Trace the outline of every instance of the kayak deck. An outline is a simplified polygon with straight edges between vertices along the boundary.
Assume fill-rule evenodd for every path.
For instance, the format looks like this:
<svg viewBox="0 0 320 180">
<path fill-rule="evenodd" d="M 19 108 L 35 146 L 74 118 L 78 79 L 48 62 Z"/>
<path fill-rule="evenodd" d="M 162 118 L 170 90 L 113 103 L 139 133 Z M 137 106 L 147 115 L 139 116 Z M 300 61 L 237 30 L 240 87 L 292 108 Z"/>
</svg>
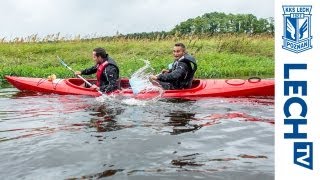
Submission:
<svg viewBox="0 0 320 180">
<path fill-rule="evenodd" d="M 192 87 L 188 89 L 176 90 L 165 90 L 161 97 L 167 98 L 212 97 L 237 97 L 260 96 L 274 96 L 274 80 L 256 79 L 250 79 L 246 80 L 238 79 L 197 79 L 192 82 Z M 66 94 L 81 95 L 99 96 L 98 92 L 92 89 L 83 87 L 83 80 L 78 78 L 60 79 L 56 79 L 52 81 L 42 78 L 17 77 L 11 76 L 5 76 L 8 82 L 20 90 L 25 91 L 32 91 L 46 93 L 52 93 L 64 95 Z M 114 92 L 113 94 L 118 94 L 124 96 L 134 96 L 138 98 L 150 98 L 159 95 L 159 91 L 149 91 L 147 92 L 143 91 L 136 95 L 134 95 L 128 79 L 124 78 L 120 82 L 121 89 Z M 97 81 L 90 78 L 89 82 L 94 84 Z"/>
</svg>

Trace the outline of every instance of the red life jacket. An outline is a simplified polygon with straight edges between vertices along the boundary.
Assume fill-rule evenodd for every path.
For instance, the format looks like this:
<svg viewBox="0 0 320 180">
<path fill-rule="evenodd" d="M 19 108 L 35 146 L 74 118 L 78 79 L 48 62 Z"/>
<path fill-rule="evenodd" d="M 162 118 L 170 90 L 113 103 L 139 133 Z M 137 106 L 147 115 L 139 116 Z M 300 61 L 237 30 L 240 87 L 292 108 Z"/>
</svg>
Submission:
<svg viewBox="0 0 320 180">
<path fill-rule="evenodd" d="M 96 84 L 99 88 L 100 86 L 100 78 L 102 74 L 104 69 L 105 69 L 108 64 L 108 61 L 107 61 L 103 62 L 103 63 L 98 65 L 97 72 L 96 71 L 97 82 Z"/>
</svg>

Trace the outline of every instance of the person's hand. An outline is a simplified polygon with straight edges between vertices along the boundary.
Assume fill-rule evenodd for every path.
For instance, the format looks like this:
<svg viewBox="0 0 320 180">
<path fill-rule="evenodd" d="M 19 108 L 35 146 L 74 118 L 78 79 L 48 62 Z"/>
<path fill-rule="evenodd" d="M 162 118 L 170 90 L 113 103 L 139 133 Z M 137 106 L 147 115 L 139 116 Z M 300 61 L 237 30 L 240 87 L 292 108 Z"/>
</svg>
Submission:
<svg viewBox="0 0 320 180">
<path fill-rule="evenodd" d="M 152 75 L 148 78 L 152 80 L 157 80 L 157 76 L 153 75 Z"/>
<path fill-rule="evenodd" d="M 81 75 L 81 72 L 79 71 L 75 71 L 75 73 L 73 74 L 77 75 Z"/>
<path fill-rule="evenodd" d="M 161 72 L 162 74 L 167 73 L 170 71 L 166 69 L 163 69 Z"/>
<path fill-rule="evenodd" d="M 94 89 L 98 91 L 100 90 L 100 88 L 94 84 L 89 88 Z"/>
</svg>

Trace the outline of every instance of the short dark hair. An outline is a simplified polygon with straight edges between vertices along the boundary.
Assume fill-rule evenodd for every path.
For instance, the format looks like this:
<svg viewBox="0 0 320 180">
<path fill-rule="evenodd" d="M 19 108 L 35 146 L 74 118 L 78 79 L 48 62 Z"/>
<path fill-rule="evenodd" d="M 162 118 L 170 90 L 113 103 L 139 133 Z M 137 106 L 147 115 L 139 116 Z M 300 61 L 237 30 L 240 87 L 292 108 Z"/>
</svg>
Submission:
<svg viewBox="0 0 320 180">
<path fill-rule="evenodd" d="M 96 52 L 96 56 L 99 57 L 99 56 L 103 58 L 107 58 L 108 56 L 108 55 L 105 50 L 106 49 L 100 48 L 102 47 L 98 47 L 96 48 L 92 51 Z"/>
<path fill-rule="evenodd" d="M 186 49 L 185 45 L 182 43 L 176 43 L 175 46 L 178 46 L 184 48 L 182 49 Z"/>
</svg>

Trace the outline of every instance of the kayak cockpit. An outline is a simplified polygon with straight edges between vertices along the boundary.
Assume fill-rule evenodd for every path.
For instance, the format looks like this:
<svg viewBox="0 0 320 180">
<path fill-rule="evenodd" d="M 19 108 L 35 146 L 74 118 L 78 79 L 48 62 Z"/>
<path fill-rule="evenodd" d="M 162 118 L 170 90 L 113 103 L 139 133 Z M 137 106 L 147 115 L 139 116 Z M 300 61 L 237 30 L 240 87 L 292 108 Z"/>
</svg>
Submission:
<svg viewBox="0 0 320 180">
<path fill-rule="evenodd" d="M 85 87 L 84 81 L 82 79 L 76 78 L 68 78 L 70 79 L 66 79 L 66 84 L 72 87 L 80 89 L 88 89 L 86 85 Z M 92 84 L 96 84 L 96 80 L 92 79 L 90 79 L 86 80 Z"/>
</svg>

